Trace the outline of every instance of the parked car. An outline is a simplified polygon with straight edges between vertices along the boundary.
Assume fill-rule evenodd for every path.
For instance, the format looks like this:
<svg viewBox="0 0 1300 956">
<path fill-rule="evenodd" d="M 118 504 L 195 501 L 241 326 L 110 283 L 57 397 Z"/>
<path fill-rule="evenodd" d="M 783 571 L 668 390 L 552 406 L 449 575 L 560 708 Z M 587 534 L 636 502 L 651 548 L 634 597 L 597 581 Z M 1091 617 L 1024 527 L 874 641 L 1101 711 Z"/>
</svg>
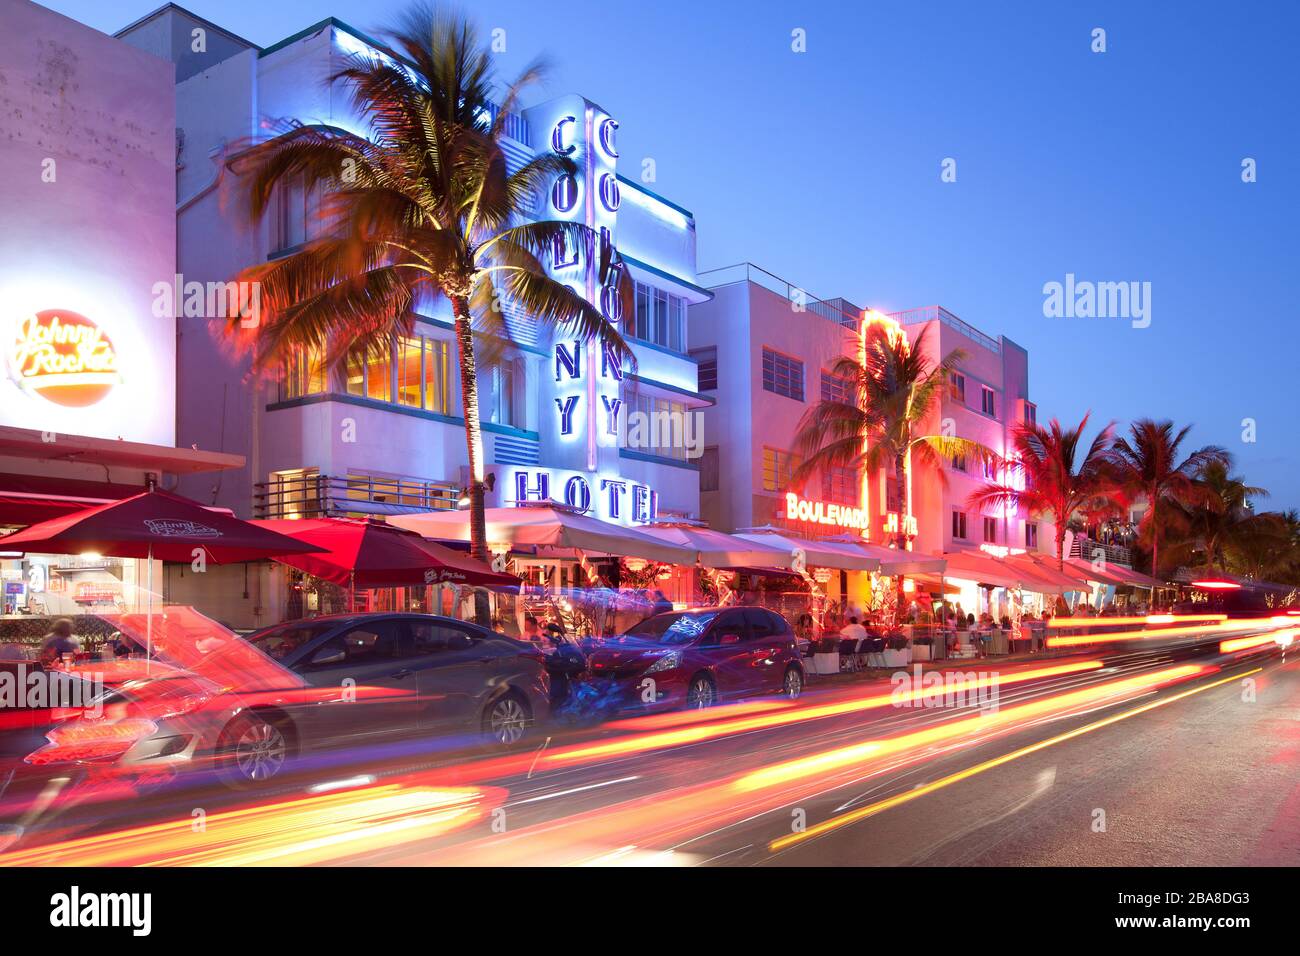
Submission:
<svg viewBox="0 0 1300 956">
<path fill-rule="evenodd" d="M 233 787 L 261 784 L 279 776 L 293 756 L 373 740 L 433 734 L 458 734 L 508 747 L 524 739 L 536 721 L 548 718 L 548 682 L 541 655 L 534 647 L 464 621 L 419 614 L 368 614 L 340 615 L 280 625 L 240 638 L 192 609 L 171 607 L 155 618 L 152 637 L 155 659 L 125 658 L 74 665 L 71 669 L 105 685 L 94 716 L 75 716 L 44 729 L 44 743 L 23 758 L 27 768 L 74 767 L 151 774 L 211 766 Z M 113 624 L 139 647 L 145 646 L 144 615 L 121 615 Z"/>
<path fill-rule="evenodd" d="M 766 694 L 781 694 L 794 699 L 802 693 L 805 675 L 794 633 L 785 618 L 762 607 L 688 609 L 653 615 L 603 643 L 588 655 L 589 679 L 611 710 L 653 710 L 683 707 L 707 708 L 721 701 Z"/>
</svg>

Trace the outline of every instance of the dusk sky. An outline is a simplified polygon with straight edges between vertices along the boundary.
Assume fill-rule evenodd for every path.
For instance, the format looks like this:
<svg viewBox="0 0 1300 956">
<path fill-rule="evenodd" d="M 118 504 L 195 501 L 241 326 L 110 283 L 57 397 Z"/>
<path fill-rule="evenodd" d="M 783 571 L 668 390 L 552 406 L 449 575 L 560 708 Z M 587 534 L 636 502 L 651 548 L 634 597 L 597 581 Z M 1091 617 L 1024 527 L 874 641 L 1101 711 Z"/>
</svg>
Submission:
<svg viewBox="0 0 1300 956">
<path fill-rule="evenodd" d="M 1296 269 L 1299 141 L 1295 120 L 1297 10 L 1286 4 L 1028 3 L 796 3 L 671 1 L 559 5 L 526 0 L 483 0 L 468 6 L 483 27 L 507 30 L 501 73 L 511 75 L 540 52 L 554 63 L 547 93 L 581 92 L 621 118 L 619 149 L 631 178 L 647 156 L 658 166 L 654 190 L 695 212 L 701 271 L 748 260 L 823 298 L 838 296 L 886 311 L 938 303 L 990 335 L 1004 334 L 1028 349 L 1038 417 L 1075 422 L 1091 408 L 1094 422 L 1148 416 L 1195 424 L 1190 444 L 1223 444 L 1248 480 L 1274 491 L 1264 508 L 1300 507 L 1293 384 L 1300 333 L 1289 288 Z M 400 0 L 195 0 L 183 6 L 264 47 L 331 15 L 367 32 L 377 32 L 404 6 Z M 1151 283 L 1150 326 L 1136 329 L 1128 318 L 1045 318 L 1043 285 L 1072 273 L 1078 281 Z M 154 0 L 49 0 L 46 5 L 110 34 L 155 8 Z M 791 51 L 794 29 L 806 30 L 807 53 Z M 956 182 L 941 182 L 941 163 L 956 160 Z M 1243 183 L 1242 162 L 1257 162 L 1257 182 Z M 1254 420 L 1257 442 L 1243 442 L 1243 419 Z M 1105 29 L 1106 52 L 1091 52 L 1097 27 Z"/>
</svg>

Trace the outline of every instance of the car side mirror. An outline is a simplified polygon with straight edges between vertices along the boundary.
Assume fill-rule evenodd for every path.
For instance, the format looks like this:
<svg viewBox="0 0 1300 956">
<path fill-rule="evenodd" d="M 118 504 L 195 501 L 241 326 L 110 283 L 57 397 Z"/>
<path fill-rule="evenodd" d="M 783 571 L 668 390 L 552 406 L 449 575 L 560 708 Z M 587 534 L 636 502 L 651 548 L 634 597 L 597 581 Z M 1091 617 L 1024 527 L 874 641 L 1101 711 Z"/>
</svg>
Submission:
<svg viewBox="0 0 1300 956">
<path fill-rule="evenodd" d="M 740 643 L 740 635 L 733 633 L 725 633 L 720 636 L 719 641 L 719 645 L 730 645 Z"/>
</svg>

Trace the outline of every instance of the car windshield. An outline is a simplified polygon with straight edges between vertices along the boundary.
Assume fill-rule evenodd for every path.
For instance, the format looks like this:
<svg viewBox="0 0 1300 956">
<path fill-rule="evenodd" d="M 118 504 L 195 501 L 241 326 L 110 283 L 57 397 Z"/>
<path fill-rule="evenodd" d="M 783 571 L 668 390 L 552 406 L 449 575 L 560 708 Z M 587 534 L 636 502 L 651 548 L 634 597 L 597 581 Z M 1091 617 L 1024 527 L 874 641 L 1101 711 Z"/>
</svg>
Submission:
<svg viewBox="0 0 1300 956">
<path fill-rule="evenodd" d="M 694 613 L 682 612 L 655 615 L 645 619 L 627 630 L 621 637 L 670 645 L 679 645 L 687 643 L 700 635 L 717 615 L 717 612 Z"/>
<path fill-rule="evenodd" d="M 303 623 L 299 622 L 270 629 L 262 633 L 250 636 L 248 640 L 261 651 L 277 661 L 283 661 L 295 652 L 335 625 L 331 623 Z"/>
</svg>

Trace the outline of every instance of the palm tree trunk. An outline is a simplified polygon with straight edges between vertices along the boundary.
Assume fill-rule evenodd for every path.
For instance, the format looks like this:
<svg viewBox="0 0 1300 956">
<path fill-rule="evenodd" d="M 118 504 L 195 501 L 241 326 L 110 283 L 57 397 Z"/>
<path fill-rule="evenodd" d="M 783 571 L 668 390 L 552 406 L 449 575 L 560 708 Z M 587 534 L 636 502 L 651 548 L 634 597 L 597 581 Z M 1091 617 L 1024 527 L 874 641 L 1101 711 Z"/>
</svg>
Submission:
<svg viewBox="0 0 1300 956">
<path fill-rule="evenodd" d="M 1156 505 L 1157 497 L 1153 490 L 1149 492 L 1151 527 L 1152 529 L 1152 577 L 1158 578 L 1158 553 L 1159 531 L 1157 520 Z"/>
<path fill-rule="evenodd" d="M 462 406 L 465 423 L 470 479 L 468 491 L 470 508 L 470 553 L 476 560 L 491 563 L 486 540 L 485 497 L 483 447 L 471 319 L 467 297 L 453 297 L 451 301 L 455 317 L 455 329 L 461 378 Z M 475 620 L 482 625 L 489 624 L 489 613 L 486 596 L 482 591 L 475 591 Z"/>
<path fill-rule="evenodd" d="M 907 550 L 907 539 L 906 520 L 911 511 L 911 502 L 907 479 L 906 456 L 897 456 L 895 464 L 896 479 L 898 483 L 901 506 L 896 541 L 898 550 L 903 551 Z M 898 573 L 895 578 L 896 614 L 896 624 L 901 624 L 905 611 L 904 575 Z"/>
</svg>

